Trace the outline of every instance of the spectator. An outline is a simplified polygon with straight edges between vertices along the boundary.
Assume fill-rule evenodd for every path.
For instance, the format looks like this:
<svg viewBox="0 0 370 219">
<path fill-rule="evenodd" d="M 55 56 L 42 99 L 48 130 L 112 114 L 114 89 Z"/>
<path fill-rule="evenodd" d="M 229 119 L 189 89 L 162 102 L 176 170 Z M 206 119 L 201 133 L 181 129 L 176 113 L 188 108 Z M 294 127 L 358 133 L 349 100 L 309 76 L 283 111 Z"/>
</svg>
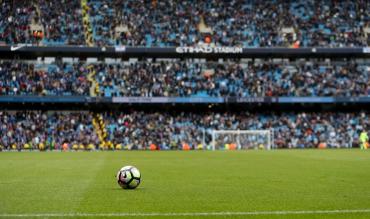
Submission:
<svg viewBox="0 0 370 219">
<path fill-rule="evenodd" d="M 231 62 L 227 61 L 223 63 L 211 62 L 203 63 L 191 61 L 182 61 L 174 60 L 162 62 L 135 62 L 114 64 L 96 63 L 94 68 L 97 73 L 95 78 L 99 85 L 100 95 L 105 97 L 118 96 L 153 97 L 159 96 L 188 97 L 224 97 L 228 96 L 245 97 L 288 96 L 330 96 L 349 97 L 370 96 L 369 68 L 368 64 L 357 64 L 356 62 L 338 63 L 295 62 L 273 63 L 269 61 L 249 62 Z M 59 63 L 45 64 L 36 62 L 2 61 L 0 65 L 0 95 L 66 95 L 89 96 L 92 84 L 87 80 L 89 72 L 86 64 L 82 62 L 70 63 Z"/>
<path fill-rule="evenodd" d="M 369 67 L 365 64 L 360 65 L 353 62 L 344 63 L 319 64 L 310 62 L 284 63 L 275 64 L 267 61 L 252 63 L 237 63 L 233 62 L 217 63 L 210 62 L 204 63 L 185 61 L 172 61 L 154 63 L 150 62 L 140 62 L 128 64 L 100 64 L 96 66 L 97 72 L 96 78 L 100 85 L 101 96 L 142 96 L 146 97 L 161 96 L 189 97 L 193 96 L 214 97 L 227 96 L 250 97 L 277 96 L 369 96 Z"/>
<path fill-rule="evenodd" d="M 20 112 L 2 111 L 0 114 L 0 131 L 1 135 L 0 140 L 0 145 L 4 146 L 5 149 L 10 149 L 14 145 L 20 149 L 26 144 L 27 144 L 34 149 L 38 148 L 40 142 L 46 145 L 44 146 L 49 149 L 61 149 L 63 144 L 67 143 L 71 145 L 77 143 L 87 145 L 91 143 L 97 146 L 98 144 L 98 139 L 91 124 L 92 116 L 90 113 L 86 113 L 80 112 L 76 113 L 62 112 L 56 112 L 24 111 Z"/>
<path fill-rule="evenodd" d="M 84 95 L 84 96 L 89 95 L 89 90 L 90 84 L 87 79 L 87 71 L 82 64 L 52 64 L 48 65 L 38 64 L 29 64 L 24 62 L 12 61 L 4 61 L 0 63 L 0 95 L 75 95 L 79 96 Z"/>
<path fill-rule="evenodd" d="M 206 146 L 211 144 L 212 130 L 249 130 L 272 129 L 274 134 L 274 143 L 276 147 L 301 148 L 317 147 L 324 144 L 330 147 L 351 147 L 355 145 L 360 146 L 360 138 L 359 133 L 370 125 L 368 113 L 349 113 L 327 112 L 294 113 L 290 112 L 280 113 L 245 112 L 159 112 L 132 111 L 124 113 L 106 113 L 104 117 L 108 134 L 107 140 L 113 142 L 114 145 L 120 144 L 126 149 L 149 149 L 150 145 L 154 145 L 159 149 L 181 149 L 185 145 L 191 149 L 196 149 L 201 144 Z M 86 146 L 92 143 L 96 148 L 99 144 L 99 140 L 92 125 L 92 114 L 87 112 L 51 112 L 29 111 L 2 111 L 0 115 L 0 143 L 6 150 L 14 147 L 20 149 L 26 144 L 31 148 L 37 148 L 41 142 L 47 149 L 62 149 L 63 145 L 70 147 L 82 144 Z"/>
<path fill-rule="evenodd" d="M 213 40 L 212 44 L 218 46 L 267 47 L 290 47 L 295 42 L 300 42 L 300 46 L 306 47 L 310 46 L 342 47 L 365 46 L 369 45 L 369 37 L 365 37 L 364 28 L 369 26 L 369 13 L 370 5 L 368 1 L 358 1 L 354 2 L 344 1 L 316 1 L 312 0 L 306 1 L 243 1 L 239 0 L 225 1 L 220 0 L 202 1 L 166 1 L 160 2 L 129 0 L 124 3 L 117 1 L 113 2 L 105 0 L 101 1 L 90 1 L 91 16 L 96 34 L 95 39 L 98 45 L 159 46 L 192 46 L 204 43 L 203 39 L 211 33 Z M 115 29 L 118 25 L 125 27 L 127 31 L 122 32 L 116 37 Z M 283 28 L 291 28 L 292 32 L 284 33 Z"/>
<path fill-rule="evenodd" d="M 323 1 L 309 0 L 287 1 L 283 0 L 271 1 L 216 0 L 202 1 L 191 0 L 185 1 L 170 0 L 166 1 L 121 0 L 90 0 L 87 7 L 91 26 L 93 40 L 96 46 L 111 46 L 116 45 L 153 47 L 180 46 L 194 46 L 203 44 L 211 38 L 211 46 L 269 47 L 290 47 L 298 41 L 300 47 L 367 47 L 370 43 L 370 35 L 364 30 L 370 26 L 370 2 L 365 0 L 353 1 Z M 0 28 L 0 41 L 7 44 L 28 43 L 38 43 L 29 32 L 30 25 L 32 21 L 40 22 L 45 31 L 43 45 L 86 45 L 80 1 L 76 0 L 37 0 L 38 10 L 33 6 L 31 1 L 18 2 L 15 9 L 11 1 L 7 0 L 1 3 Z"/>
<path fill-rule="evenodd" d="M 358 134 L 363 126 L 368 127 L 370 124 L 367 119 L 359 119 L 358 113 L 336 113 L 332 112 L 312 113 L 271 113 L 267 114 L 263 113 L 239 112 L 204 112 L 200 113 L 178 112 L 154 112 L 134 111 L 126 113 L 107 113 L 105 117 L 110 140 L 116 144 L 121 144 L 127 148 L 135 149 L 148 148 L 152 143 L 163 149 L 173 148 L 180 149 L 185 144 L 194 149 L 200 144 L 207 145 L 211 144 L 212 130 L 249 130 L 274 129 L 274 144 L 278 147 L 298 148 L 317 147 L 322 143 L 326 144 L 330 147 L 352 147 L 352 145 L 359 144 L 359 138 Z M 364 113 L 362 118 L 368 118 L 369 115 Z"/>
</svg>

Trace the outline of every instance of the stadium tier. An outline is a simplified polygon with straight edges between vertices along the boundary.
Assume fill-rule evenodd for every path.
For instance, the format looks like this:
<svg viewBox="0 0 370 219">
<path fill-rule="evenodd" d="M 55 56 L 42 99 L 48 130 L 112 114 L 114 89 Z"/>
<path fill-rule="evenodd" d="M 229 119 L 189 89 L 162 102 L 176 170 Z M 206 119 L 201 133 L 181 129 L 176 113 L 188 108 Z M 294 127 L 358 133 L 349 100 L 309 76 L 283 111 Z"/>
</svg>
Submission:
<svg viewBox="0 0 370 219">
<path fill-rule="evenodd" d="M 269 61 L 253 62 L 208 62 L 204 63 L 191 61 L 167 61 L 155 63 L 147 62 L 96 65 L 97 77 L 101 90 L 100 95 L 108 97 L 115 96 L 136 96 L 147 97 L 160 96 L 191 97 L 223 97 L 227 96 L 246 97 L 287 96 L 303 96 L 307 97 L 318 96 L 339 96 L 348 97 L 369 96 L 370 92 L 369 80 L 370 66 L 366 63 L 359 64 L 354 62 L 340 63 L 324 63 L 305 61 L 294 63 L 286 62 L 274 63 Z"/>
<path fill-rule="evenodd" d="M 241 112 L 215 112 L 211 111 L 197 112 L 162 112 L 133 110 L 129 112 L 116 112 L 104 113 L 102 117 L 107 134 L 104 138 L 108 142 L 106 149 L 101 143 L 100 135 L 95 128 L 94 113 L 83 111 L 78 112 L 54 111 L 0 111 L 0 145 L 5 149 L 48 149 L 66 150 L 70 149 L 83 150 L 114 149 L 118 150 L 149 149 L 167 150 L 172 149 L 211 149 L 212 130 L 273 130 L 273 147 L 280 148 L 311 148 L 316 147 L 327 148 L 337 148 L 341 147 L 348 148 L 359 146 L 359 133 L 370 125 L 369 114 L 365 112 L 352 113 L 320 112 L 295 112 L 273 113 Z M 224 139 L 219 149 L 228 149 L 226 145 L 237 144 L 230 139 Z M 253 149 L 263 146 L 254 138 L 256 144 L 241 146 L 246 148 Z"/>
<path fill-rule="evenodd" d="M 209 62 L 168 60 L 160 62 L 140 61 L 135 62 L 97 63 L 72 62 L 68 63 L 59 62 L 48 64 L 43 62 L 7 61 L 0 61 L 0 95 L 16 95 L 77 96 L 96 96 L 90 92 L 90 87 L 99 87 L 99 92 L 95 95 L 106 97 L 366 97 L 370 95 L 370 86 L 369 82 L 370 66 L 369 62 L 321 62 L 317 60 L 294 62 L 285 61 L 273 62 L 262 60 L 254 62 L 250 61 L 237 61 Z"/>
<path fill-rule="evenodd" d="M 176 0 L 164 1 L 139 1 L 135 0 L 121 1 L 95 0 L 86 1 L 72 0 L 59 1 L 55 0 L 23 1 L 14 5 L 11 0 L 2 0 L 1 4 L 0 31 L 0 43 L 7 44 L 16 44 L 23 43 L 45 45 L 93 45 L 102 46 L 115 45 L 152 47 L 181 46 L 193 46 L 206 43 L 219 46 L 263 47 L 352 47 L 369 45 L 370 2 L 365 0 L 353 1 L 326 1 L 304 0 L 294 1 L 276 0 L 268 1 L 240 0 L 224 1 L 220 0 L 202 1 L 180 1 Z"/>
<path fill-rule="evenodd" d="M 68 96 L 75 95 L 73 96 L 89 95 L 89 91 L 90 83 L 87 79 L 87 69 L 81 64 L 62 64 L 58 65 L 54 64 L 43 64 L 31 63 L 16 61 L 0 61 L 0 95 L 34 95 L 63 96 Z"/>
<path fill-rule="evenodd" d="M 74 113 L 66 112 L 48 112 L 46 113 L 38 111 L 20 111 L 16 112 L 12 111 L 0 111 L 1 123 L 1 146 L 5 149 L 42 149 L 44 147 L 50 149 L 62 149 L 63 143 L 67 142 L 71 148 L 73 144 L 83 144 L 87 146 L 91 143 L 95 145 L 97 144 L 98 140 L 91 122 L 92 120 L 92 115 L 86 112 L 78 112 Z"/>
<path fill-rule="evenodd" d="M 355 144 L 358 144 L 358 134 L 360 130 L 369 125 L 368 117 L 368 113 L 360 113 L 357 115 L 353 113 L 284 113 L 280 114 L 274 113 L 257 113 L 241 112 L 237 113 L 227 112 L 209 112 L 197 113 L 179 112 L 167 113 L 159 112 L 149 113 L 141 111 L 137 111 L 130 113 L 115 113 L 106 115 L 106 123 L 109 139 L 117 144 L 121 144 L 128 148 L 134 148 L 142 149 L 153 144 L 162 149 L 182 149 L 184 145 L 188 145 L 193 149 L 205 149 L 210 147 L 212 130 L 273 130 L 275 140 L 274 147 L 290 148 L 319 147 L 351 147 Z M 225 149 L 225 145 L 235 143 L 230 140 L 225 140 L 224 144 L 220 147 Z M 258 144 L 256 144 L 253 149 L 257 148 Z"/>
</svg>

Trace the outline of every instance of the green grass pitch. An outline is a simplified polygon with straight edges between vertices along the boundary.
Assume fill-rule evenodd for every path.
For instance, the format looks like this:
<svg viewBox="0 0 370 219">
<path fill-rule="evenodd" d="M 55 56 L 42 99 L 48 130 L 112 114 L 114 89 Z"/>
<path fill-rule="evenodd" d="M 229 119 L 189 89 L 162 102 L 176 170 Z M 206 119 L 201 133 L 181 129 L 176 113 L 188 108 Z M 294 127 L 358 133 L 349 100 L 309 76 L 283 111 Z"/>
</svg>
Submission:
<svg viewBox="0 0 370 219">
<path fill-rule="evenodd" d="M 123 213 L 133 213 L 125 218 L 147 218 L 146 213 L 159 213 L 149 218 L 360 218 L 370 218 L 370 151 L 351 150 L 288 150 L 254 151 L 162 151 L 155 152 L 145 151 L 115 152 L 10 152 L 0 153 L 0 218 L 8 218 L 12 216 L 23 216 L 29 218 L 75 218 L 81 213 L 80 218 L 94 218 L 114 216 L 123 217 Z M 134 165 L 142 172 L 142 184 L 135 190 L 122 190 L 116 182 L 115 173 L 124 165 Z M 217 212 L 258 212 L 253 215 L 240 215 L 221 213 L 217 215 L 210 214 Z M 305 214 L 292 214 L 291 211 L 313 211 Z M 361 212 L 342 212 L 342 210 L 362 209 Z M 316 211 L 340 211 L 336 213 L 321 213 Z M 282 214 L 268 214 L 279 210 Z M 179 215 L 175 213 L 189 213 L 189 215 Z"/>
</svg>

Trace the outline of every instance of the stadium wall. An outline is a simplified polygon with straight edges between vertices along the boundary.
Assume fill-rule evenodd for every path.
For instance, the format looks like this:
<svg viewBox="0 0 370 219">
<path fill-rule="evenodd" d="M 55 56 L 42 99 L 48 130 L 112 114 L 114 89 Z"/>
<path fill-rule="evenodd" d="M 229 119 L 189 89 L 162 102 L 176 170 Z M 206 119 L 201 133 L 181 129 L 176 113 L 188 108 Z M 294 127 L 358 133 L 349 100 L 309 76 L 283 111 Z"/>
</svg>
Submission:
<svg viewBox="0 0 370 219">
<path fill-rule="evenodd" d="M 81 58 L 94 57 L 112 57 L 131 58 L 135 57 L 142 58 L 146 57 L 155 58 L 329 58 L 342 57 L 355 58 L 353 57 L 363 58 L 370 57 L 370 47 L 338 48 L 250 48 L 228 47 L 167 47 L 163 48 L 159 47 L 126 47 L 122 46 L 110 47 L 96 47 L 74 46 L 55 46 L 43 47 L 24 45 L 16 46 L 0 46 L 0 58 L 4 58 L 15 57 L 25 59 L 30 59 L 40 57 L 54 57 L 58 56 L 65 57 L 77 57 Z"/>
</svg>

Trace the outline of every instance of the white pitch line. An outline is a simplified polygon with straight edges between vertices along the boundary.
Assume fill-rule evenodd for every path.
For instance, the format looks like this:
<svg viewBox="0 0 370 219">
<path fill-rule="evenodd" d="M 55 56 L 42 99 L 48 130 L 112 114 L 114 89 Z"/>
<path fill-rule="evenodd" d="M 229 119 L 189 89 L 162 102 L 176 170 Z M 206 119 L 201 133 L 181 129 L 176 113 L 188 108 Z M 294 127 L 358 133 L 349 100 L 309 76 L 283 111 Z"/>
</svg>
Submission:
<svg viewBox="0 0 370 219">
<path fill-rule="evenodd" d="M 255 215 L 294 215 L 317 214 L 340 214 L 363 213 L 370 213 L 370 209 L 345 209 L 343 210 L 313 210 L 291 211 L 262 211 L 240 212 L 206 212 L 170 213 L 134 213 L 57 213 L 23 214 L 0 214 L 0 217 L 53 217 L 153 217 L 157 216 L 162 217 L 187 216 L 222 216 Z"/>
</svg>

